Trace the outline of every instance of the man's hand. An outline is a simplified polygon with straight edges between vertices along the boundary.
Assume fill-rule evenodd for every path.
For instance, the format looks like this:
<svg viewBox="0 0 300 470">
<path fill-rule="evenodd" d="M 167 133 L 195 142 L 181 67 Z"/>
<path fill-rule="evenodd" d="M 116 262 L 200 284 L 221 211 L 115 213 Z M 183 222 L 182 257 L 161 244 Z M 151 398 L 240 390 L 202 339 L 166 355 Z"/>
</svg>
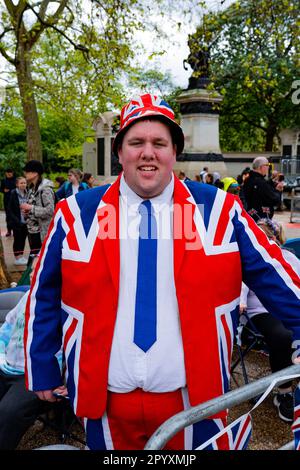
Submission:
<svg viewBox="0 0 300 470">
<path fill-rule="evenodd" d="M 64 386 L 57 387 L 57 388 L 53 390 L 53 393 L 55 393 L 63 397 L 67 397 L 68 395 L 68 391 L 66 387 L 66 386 L 62 385 Z"/>
<path fill-rule="evenodd" d="M 239 313 L 242 314 L 247 311 L 247 305 L 241 303 L 239 306 Z"/>
<path fill-rule="evenodd" d="M 39 399 L 44 401 L 55 402 L 59 400 L 59 398 L 58 397 L 53 395 L 54 393 L 58 394 L 63 397 L 67 397 L 68 395 L 68 391 L 66 387 L 67 386 L 60 386 L 52 390 L 38 391 L 35 392 Z"/>
<path fill-rule="evenodd" d="M 27 213 L 29 213 L 32 209 L 33 206 L 30 204 L 26 203 L 22 203 L 21 205 L 20 203 L 20 208 L 22 212 Z"/>
<path fill-rule="evenodd" d="M 276 190 L 282 192 L 284 188 L 284 183 L 282 182 L 278 182 L 275 188 Z"/>
<path fill-rule="evenodd" d="M 300 364 L 300 356 L 299 356 L 295 358 L 293 360 L 294 365 L 295 364 Z"/>
<path fill-rule="evenodd" d="M 57 400 L 55 396 L 53 396 L 53 390 L 46 390 L 42 391 L 35 391 L 35 393 L 38 397 L 40 400 L 52 402 L 58 401 Z"/>
</svg>

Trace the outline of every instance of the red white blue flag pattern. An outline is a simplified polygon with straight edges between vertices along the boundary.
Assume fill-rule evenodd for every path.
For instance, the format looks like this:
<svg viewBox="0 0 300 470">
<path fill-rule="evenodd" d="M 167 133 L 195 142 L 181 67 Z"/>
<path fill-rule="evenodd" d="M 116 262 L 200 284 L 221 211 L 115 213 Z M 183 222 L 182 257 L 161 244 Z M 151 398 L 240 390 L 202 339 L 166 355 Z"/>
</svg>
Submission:
<svg viewBox="0 0 300 470">
<path fill-rule="evenodd" d="M 159 97 L 155 95 L 146 94 L 141 96 L 137 96 L 131 100 L 129 104 L 122 109 L 121 118 L 121 129 L 127 126 L 132 120 L 145 115 L 151 114 L 155 114 L 159 113 L 167 117 L 172 120 L 174 120 L 174 114 L 172 108 L 164 100 Z"/>
<path fill-rule="evenodd" d="M 230 450 L 245 450 L 251 437 L 252 431 L 252 426 L 251 417 L 249 413 L 247 413 L 236 420 L 219 433 L 205 443 L 198 447 L 196 450 L 220 450 L 224 444 L 224 439 L 227 439 L 227 445 L 226 447 Z"/>
</svg>

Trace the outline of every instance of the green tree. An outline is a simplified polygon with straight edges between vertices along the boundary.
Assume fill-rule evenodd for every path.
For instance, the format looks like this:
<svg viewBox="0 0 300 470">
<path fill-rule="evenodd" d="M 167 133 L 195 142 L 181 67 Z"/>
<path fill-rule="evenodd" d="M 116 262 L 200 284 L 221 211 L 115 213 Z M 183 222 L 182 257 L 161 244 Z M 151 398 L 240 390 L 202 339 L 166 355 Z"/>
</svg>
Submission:
<svg viewBox="0 0 300 470">
<path fill-rule="evenodd" d="M 205 15 L 195 34 L 190 36 L 194 49 L 208 53 L 210 58 L 210 72 L 213 86 L 223 94 L 221 122 L 221 139 L 224 150 L 246 150 L 263 149 L 271 152 L 276 144 L 276 138 L 281 128 L 291 126 L 299 126 L 300 122 L 299 106 L 293 103 L 291 97 L 294 91 L 292 85 L 299 73 L 299 56 L 300 36 L 299 5 L 296 0 L 241 0 L 232 4 L 224 11 Z"/>
<path fill-rule="evenodd" d="M 89 52 L 82 53 L 81 49 L 72 46 L 65 34 L 58 34 L 57 29 L 47 27 L 31 51 L 31 71 L 33 91 L 39 119 L 39 125 L 42 144 L 43 160 L 47 171 L 56 171 L 65 170 L 71 166 L 81 166 L 82 143 L 91 132 L 91 121 L 103 111 L 120 109 L 121 105 L 135 89 L 150 89 L 166 96 L 174 89 L 169 75 L 154 69 L 156 56 L 160 55 L 159 44 L 153 41 L 154 52 L 149 57 L 140 44 L 131 41 L 131 31 L 137 27 L 145 28 L 145 23 L 137 21 L 138 15 L 149 14 L 148 10 L 137 7 L 134 12 L 124 11 L 127 21 L 126 28 L 122 27 L 122 22 L 117 29 L 114 14 L 107 12 L 111 16 L 105 24 L 105 30 L 100 31 L 98 24 L 99 19 L 96 1 L 93 12 L 85 22 L 80 22 L 80 33 L 76 40 L 83 44 Z M 17 154 L 24 150 L 24 132 L 25 128 L 22 124 L 22 109 L 17 88 L 9 87 L 6 102 L 0 109 L 0 148 L 3 155 L 11 156 L 13 150 Z M 136 49 L 141 56 L 149 58 L 146 67 L 139 67 L 134 56 Z M 151 30 L 151 18 L 146 25 Z M 153 32 L 153 37 L 158 34 L 156 28 Z M 157 8 L 161 0 L 156 0 Z"/>
<path fill-rule="evenodd" d="M 42 150 L 40 126 L 37 104 L 37 85 L 45 87 L 43 99 L 49 100 L 50 89 L 45 86 L 47 77 L 55 79 L 55 72 L 51 66 L 46 69 L 41 68 L 44 64 L 43 58 L 40 54 L 41 50 L 40 42 L 46 32 L 54 34 L 59 38 L 60 54 L 60 61 L 64 60 L 64 55 L 68 57 L 65 66 L 65 72 L 56 83 L 64 86 L 65 96 L 61 93 L 55 97 L 59 100 L 57 106 L 63 107 L 66 113 L 74 106 L 77 89 L 71 91 L 74 76 L 70 71 L 77 65 L 77 81 L 80 85 L 82 95 L 90 96 L 88 87 L 92 84 L 99 84 L 101 76 L 102 85 L 98 90 L 99 94 L 103 93 L 104 83 L 108 94 L 113 91 L 109 87 L 118 71 L 123 68 L 131 56 L 129 45 L 132 31 L 140 24 L 136 21 L 132 7 L 138 8 L 138 0 L 107 0 L 103 2 L 91 0 L 89 12 L 81 0 L 60 0 L 59 2 L 52 0 L 31 1 L 21 0 L 14 2 L 10 0 L 4 0 L 4 4 L 0 10 L 2 30 L 0 28 L 0 52 L 10 65 L 16 75 L 26 132 L 27 150 L 28 158 L 42 160 Z M 86 76 L 90 71 L 89 80 L 82 80 L 82 75 Z M 48 44 L 49 51 L 52 46 Z M 73 54 L 69 53 L 71 47 Z"/>
</svg>

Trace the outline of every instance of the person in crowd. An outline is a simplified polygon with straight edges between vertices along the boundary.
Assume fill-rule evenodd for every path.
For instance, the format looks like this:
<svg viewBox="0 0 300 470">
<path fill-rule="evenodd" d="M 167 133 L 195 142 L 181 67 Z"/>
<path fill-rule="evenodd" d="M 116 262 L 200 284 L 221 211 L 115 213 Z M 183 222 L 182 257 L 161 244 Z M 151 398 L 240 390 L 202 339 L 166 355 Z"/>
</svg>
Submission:
<svg viewBox="0 0 300 470">
<path fill-rule="evenodd" d="M 272 372 L 276 372 L 291 365 L 292 365 L 292 332 L 286 328 L 281 320 L 273 316 L 264 306 L 252 290 L 250 290 L 243 282 L 240 301 L 240 314 L 245 313 L 250 322 L 264 337 L 269 353 L 269 359 Z M 278 392 L 274 397 L 273 401 L 278 411 L 279 417 L 286 422 L 293 422 L 294 409 L 292 389 L 292 382 L 282 384 L 278 388 Z M 280 245 L 284 243 L 284 234 L 282 226 L 276 222 L 268 218 L 260 219 L 256 224 L 263 230 L 269 239 Z M 282 253 L 285 259 L 296 273 L 300 276 L 300 261 L 294 254 L 287 250 L 283 249 Z"/>
<path fill-rule="evenodd" d="M 237 181 L 239 184 L 240 188 L 239 193 L 239 197 L 246 211 L 247 209 L 247 205 L 244 193 L 244 184 L 245 182 L 248 178 L 250 174 L 251 169 L 250 167 L 246 167 L 242 172 L 240 176 L 239 174 L 237 177 Z"/>
<path fill-rule="evenodd" d="M 205 179 L 205 183 L 208 184 L 213 185 L 214 183 L 214 178 L 212 173 L 207 173 Z"/>
<path fill-rule="evenodd" d="M 37 272 L 27 305 L 25 337 L 27 388 L 35 391 L 42 400 L 54 401 L 53 390 L 64 383 L 54 353 L 64 344 L 67 372 L 67 387 L 76 415 L 85 418 L 87 444 L 90 449 L 138 450 L 143 448 L 152 434 L 164 421 L 182 410 L 209 400 L 228 391 L 231 352 L 239 314 L 239 298 L 242 279 L 261 299 L 269 311 L 284 321 L 296 340 L 300 340 L 299 298 L 300 278 L 282 257 L 280 248 L 271 244 L 234 195 L 218 190 L 215 186 L 180 180 L 172 173 L 177 157 L 184 148 L 184 135 L 169 105 L 158 96 L 146 93 L 135 97 L 122 108 L 119 132 L 114 139 L 113 150 L 118 156 L 124 170 L 114 183 L 84 191 L 59 202 L 37 265 Z M 166 445 L 166 449 L 175 450 L 195 448 L 222 429 L 227 420 L 225 410 L 175 435 Z M 219 447 L 228 448 L 227 439 Z"/>
<path fill-rule="evenodd" d="M 90 173 L 84 173 L 83 176 L 82 182 L 86 183 L 89 188 L 93 188 L 95 180 L 94 176 Z"/>
<path fill-rule="evenodd" d="M 24 434 L 34 422 L 39 414 L 42 410 L 43 404 L 34 393 L 26 390 L 24 372 L 25 366 L 23 342 L 25 318 L 25 308 L 29 293 L 29 289 L 13 309 L 7 314 L 5 320 L 0 329 L 0 450 L 12 450 L 16 448 Z M 36 261 L 36 257 L 32 263 L 33 269 L 31 275 L 32 278 Z M 62 354 L 56 356 L 61 363 L 62 359 Z"/>
<path fill-rule="evenodd" d="M 220 173 L 215 171 L 214 173 L 213 171 L 213 183 L 217 188 L 222 189 L 223 189 L 223 183 L 221 182 L 221 178 Z"/>
<path fill-rule="evenodd" d="M 271 177 L 268 181 L 272 189 L 280 193 L 280 203 L 274 208 L 277 210 L 282 210 L 283 208 L 283 192 L 285 185 L 285 183 L 284 178 L 285 180 L 284 174 L 283 174 L 276 170 L 274 170 L 271 175 Z"/>
<path fill-rule="evenodd" d="M 226 177 L 221 180 L 221 181 L 223 184 L 223 190 L 227 192 L 232 194 L 239 195 L 239 191 L 240 187 L 236 179 L 235 179 L 231 177 Z"/>
<path fill-rule="evenodd" d="M 270 178 L 268 181 L 272 188 L 279 191 L 282 191 L 284 186 L 284 174 L 280 173 L 278 170 L 273 170 Z"/>
<path fill-rule="evenodd" d="M 66 181 L 66 179 L 62 176 L 57 176 L 55 179 L 56 183 L 58 183 L 58 188 L 62 187 Z"/>
<path fill-rule="evenodd" d="M 26 239 L 28 234 L 26 221 L 25 220 L 24 215 L 20 208 L 22 204 L 27 202 L 27 183 L 25 177 L 18 177 L 16 180 L 16 189 L 12 190 L 9 205 L 9 209 L 11 224 L 13 231 L 14 241 L 13 245 L 13 249 L 15 257 L 15 265 L 26 265 L 28 260 L 24 256 L 24 252 Z"/>
<path fill-rule="evenodd" d="M 72 195 L 87 189 L 89 189 L 89 187 L 87 183 L 86 182 L 82 182 L 82 177 L 83 175 L 80 169 L 73 168 L 68 171 L 68 181 L 56 191 L 56 196 L 58 200 L 63 199 L 61 198 L 66 198 Z"/>
<path fill-rule="evenodd" d="M 203 169 L 200 173 L 200 181 L 204 183 L 206 182 L 206 176 L 208 172 L 208 167 L 203 167 Z"/>
<path fill-rule="evenodd" d="M 190 180 L 183 171 L 180 171 L 178 175 L 178 178 L 181 180 L 185 181 Z"/>
<path fill-rule="evenodd" d="M 5 178 L 1 180 L 0 190 L 4 195 L 3 200 L 6 217 L 6 221 L 7 229 L 6 237 L 11 236 L 12 234 L 12 228 L 9 209 L 9 204 L 10 200 L 11 192 L 16 186 L 16 180 L 15 175 L 13 169 L 9 168 L 8 167 L 5 171 Z"/>
<path fill-rule="evenodd" d="M 242 186 L 242 185 L 247 178 L 249 177 L 251 169 L 250 167 L 246 167 L 242 172 L 240 175 L 238 175 L 236 179 L 240 186 Z"/>
<path fill-rule="evenodd" d="M 249 177 L 245 180 L 243 185 L 244 195 L 246 201 L 248 213 L 256 220 L 267 217 L 272 218 L 274 213 L 274 208 L 280 204 L 282 188 L 273 189 L 265 178 L 268 174 L 269 168 L 269 163 L 266 157 L 256 157 L 253 162 L 253 170 L 250 171 Z"/>
<path fill-rule="evenodd" d="M 28 186 L 27 202 L 20 204 L 20 208 L 27 225 L 29 245 L 31 250 L 30 257 L 39 252 L 47 231 L 54 212 L 55 202 L 55 198 L 53 188 L 53 183 L 49 180 L 43 177 L 44 169 L 42 163 L 36 160 L 31 160 L 26 163 L 24 170 L 25 176 Z"/>
</svg>

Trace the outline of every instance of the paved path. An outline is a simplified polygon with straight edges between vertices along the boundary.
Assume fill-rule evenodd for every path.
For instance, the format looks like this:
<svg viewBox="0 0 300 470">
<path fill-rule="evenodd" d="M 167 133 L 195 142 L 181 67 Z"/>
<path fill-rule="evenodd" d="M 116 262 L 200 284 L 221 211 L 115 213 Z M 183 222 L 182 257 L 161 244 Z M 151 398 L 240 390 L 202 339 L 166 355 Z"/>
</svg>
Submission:
<svg viewBox="0 0 300 470">
<path fill-rule="evenodd" d="M 6 237 L 6 232 L 5 215 L 4 211 L 0 211 L 0 230 L 2 242 L 3 244 L 5 261 L 9 272 L 12 273 L 18 273 L 18 272 L 22 273 L 26 268 L 26 266 L 15 266 L 14 263 L 15 260 L 13 252 L 13 236 Z M 26 240 L 25 250 L 24 255 L 27 259 L 30 251 L 29 249 L 28 240 Z"/>
<path fill-rule="evenodd" d="M 5 237 L 6 232 L 5 215 L 4 211 L 0 211 L 0 229 L 3 245 L 4 247 L 5 259 L 9 272 L 23 272 L 26 267 L 22 266 L 14 266 L 14 258 L 12 246 L 13 246 L 13 237 Z M 293 238 L 300 237 L 300 223 L 290 223 L 290 211 L 284 211 L 282 212 L 276 212 L 274 219 L 277 220 L 283 224 L 287 238 Z M 28 258 L 29 252 L 29 246 L 27 240 L 25 250 L 25 254 Z"/>
</svg>

